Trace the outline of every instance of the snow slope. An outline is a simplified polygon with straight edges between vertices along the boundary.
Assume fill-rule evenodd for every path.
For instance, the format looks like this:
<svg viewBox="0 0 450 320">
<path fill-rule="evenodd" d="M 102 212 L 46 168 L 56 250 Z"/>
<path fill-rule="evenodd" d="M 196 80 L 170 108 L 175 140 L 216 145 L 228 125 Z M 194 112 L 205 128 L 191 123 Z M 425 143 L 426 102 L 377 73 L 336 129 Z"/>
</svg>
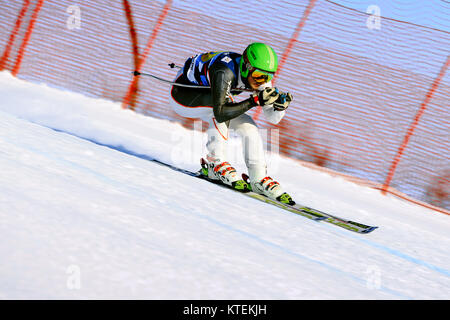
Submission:
<svg viewBox="0 0 450 320">
<path fill-rule="evenodd" d="M 197 170 L 205 137 L 168 121 L 150 118 L 123 109 L 117 104 L 22 81 L 3 71 L 0 75 L 0 247 L 0 299 L 350 299 L 449 299 L 450 293 L 450 217 L 391 197 L 382 196 L 377 191 L 303 167 L 291 159 L 272 157 L 270 174 L 283 184 L 298 202 L 350 219 L 380 227 L 372 233 L 363 236 L 325 223 L 317 223 L 151 162 L 152 157 L 191 170 Z M 233 159 L 238 169 L 244 170 L 240 153 Z M 233 138 L 232 147 L 238 149 L 241 144 Z"/>
</svg>

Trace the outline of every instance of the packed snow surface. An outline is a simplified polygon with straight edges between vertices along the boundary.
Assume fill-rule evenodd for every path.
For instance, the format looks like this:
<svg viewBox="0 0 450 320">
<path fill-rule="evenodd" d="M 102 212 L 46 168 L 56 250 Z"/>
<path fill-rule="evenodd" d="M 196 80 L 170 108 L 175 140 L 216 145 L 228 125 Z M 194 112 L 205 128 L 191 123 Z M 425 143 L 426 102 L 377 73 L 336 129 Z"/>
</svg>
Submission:
<svg viewBox="0 0 450 320">
<path fill-rule="evenodd" d="M 380 227 L 370 234 L 360 235 L 326 223 L 313 221 L 159 165 L 150 159 L 157 159 L 194 172 L 199 168 L 199 158 L 204 155 L 205 134 L 183 128 L 180 124 L 144 116 L 121 108 L 120 104 L 22 81 L 3 71 L 0 75 L 0 183 L 0 299 L 347 299 L 449 299 L 450 292 L 450 217 L 355 184 L 338 177 L 304 167 L 294 160 L 269 155 L 269 173 L 300 203 L 349 219 Z M 231 163 L 244 172 L 239 139 L 230 140 Z"/>
</svg>

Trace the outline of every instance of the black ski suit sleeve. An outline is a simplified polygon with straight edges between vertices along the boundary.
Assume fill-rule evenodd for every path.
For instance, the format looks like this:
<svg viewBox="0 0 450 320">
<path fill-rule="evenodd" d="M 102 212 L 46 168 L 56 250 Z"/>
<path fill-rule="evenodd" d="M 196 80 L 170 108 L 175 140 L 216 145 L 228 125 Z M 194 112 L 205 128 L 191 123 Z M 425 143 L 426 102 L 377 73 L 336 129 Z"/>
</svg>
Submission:
<svg viewBox="0 0 450 320">
<path fill-rule="evenodd" d="M 238 103 L 231 102 L 229 98 L 231 87 L 235 79 L 235 76 L 229 68 L 223 64 L 218 63 L 213 65 L 212 65 L 209 71 L 210 78 L 213 110 L 216 120 L 220 123 L 233 119 L 246 112 L 256 105 L 251 98 Z"/>
</svg>

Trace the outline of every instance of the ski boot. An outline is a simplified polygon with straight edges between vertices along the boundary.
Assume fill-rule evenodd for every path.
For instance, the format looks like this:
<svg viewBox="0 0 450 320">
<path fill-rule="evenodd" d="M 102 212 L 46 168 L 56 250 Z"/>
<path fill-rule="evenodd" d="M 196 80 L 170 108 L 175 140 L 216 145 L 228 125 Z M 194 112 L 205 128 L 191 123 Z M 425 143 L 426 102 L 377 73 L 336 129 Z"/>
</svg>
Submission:
<svg viewBox="0 0 450 320">
<path fill-rule="evenodd" d="M 273 180 L 272 178 L 268 176 L 260 180 L 261 181 L 251 183 L 248 175 L 242 174 L 243 179 L 250 187 L 251 191 L 261 194 L 273 200 L 276 200 L 282 203 L 291 205 L 295 205 L 295 203 L 289 194 L 283 191 L 283 190 L 278 182 Z"/>
<path fill-rule="evenodd" d="M 241 192 L 250 192 L 250 187 L 244 180 L 240 179 L 235 169 L 227 162 L 215 163 L 217 162 L 209 162 L 202 158 L 201 161 L 201 174 L 211 180 L 216 180 L 221 182 L 226 185 L 230 186 L 231 188 Z"/>
</svg>

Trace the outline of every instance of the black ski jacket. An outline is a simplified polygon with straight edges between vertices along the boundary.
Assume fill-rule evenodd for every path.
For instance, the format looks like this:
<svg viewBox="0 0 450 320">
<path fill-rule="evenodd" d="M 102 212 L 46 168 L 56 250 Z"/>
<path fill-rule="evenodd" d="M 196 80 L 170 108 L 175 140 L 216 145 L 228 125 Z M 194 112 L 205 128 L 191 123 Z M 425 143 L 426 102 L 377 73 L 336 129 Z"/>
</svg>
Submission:
<svg viewBox="0 0 450 320">
<path fill-rule="evenodd" d="M 242 55 L 229 52 L 224 52 L 213 55 L 213 59 L 202 62 L 202 55 L 211 55 L 215 53 L 209 53 L 195 56 L 187 60 L 184 66 L 183 72 L 176 81 L 178 83 L 205 86 L 210 86 L 210 88 L 190 88 L 173 85 L 171 93 L 172 97 L 179 103 L 188 107 L 203 106 L 212 106 L 215 119 L 219 122 L 225 122 L 239 116 L 257 105 L 252 97 L 243 101 L 237 103 L 233 102 L 232 95 L 237 95 L 243 91 L 232 90 L 237 87 L 239 79 L 239 63 Z M 248 88 L 249 86 L 245 79 L 241 82 Z"/>
</svg>

